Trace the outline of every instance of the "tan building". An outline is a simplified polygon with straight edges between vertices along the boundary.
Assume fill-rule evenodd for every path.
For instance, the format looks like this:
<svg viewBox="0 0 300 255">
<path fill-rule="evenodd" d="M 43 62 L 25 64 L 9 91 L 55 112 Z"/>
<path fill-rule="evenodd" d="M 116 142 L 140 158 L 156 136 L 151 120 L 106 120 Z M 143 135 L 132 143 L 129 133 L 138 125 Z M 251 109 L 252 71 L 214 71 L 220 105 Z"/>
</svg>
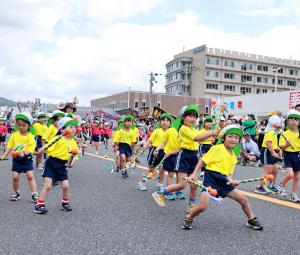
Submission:
<svg viewBox="0 0 300 255">
<path fill-rule="evenodd" d="M 118 110 L 129 108 L 137 110 L 140 107 L 149 106 L 150 92 L 132 91 L 128 91 L 121 93 L 97 99 L 91 100 L 91 107 L 94 109 L 100 109 L 108 113 L 112 113 Z M 180 110 L 184 105 L 191 104 L 199 104 L 202 113 L 209 113 L 209 100 L 205 99 L 195 98 L 187 96 L 183 97 L 183 96 L 168 95 L 163 93 L 153 93 L 152 98 L 152 105 L 160 108 L 172 114 L 177 116 Z"/>
<path fill-rule="evenodd" d="M 211 48 L 207 48 L 205 44 L 202 46 L 183 52 L 174 56 L 174 59 L 166 64 L 167 71 L 165 88 L 167 94 L 178 95 L 188 95 L 193 97 L 212 98 L 243 95 L 250 94 L 260 94 L 290 90 L 299 89 L 300 81 L 300 61 L 277 58 L 226 50 Z"/>
</svg>

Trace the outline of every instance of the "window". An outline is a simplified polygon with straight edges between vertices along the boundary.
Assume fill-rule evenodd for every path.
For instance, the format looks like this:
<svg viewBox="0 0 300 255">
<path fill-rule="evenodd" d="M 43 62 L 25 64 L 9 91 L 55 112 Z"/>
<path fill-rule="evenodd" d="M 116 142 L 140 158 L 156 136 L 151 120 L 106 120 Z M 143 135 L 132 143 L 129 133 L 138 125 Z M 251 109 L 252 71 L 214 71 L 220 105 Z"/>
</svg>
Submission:
<svg viewBox="0 0 300 255">
<path fill-rule="evenodd" d="M 219 59 L 213 58 L 207 58 L 207 64 L 215 65 L 219 65 Z"/>
<path fill-rule="evenodd" d="M 138 108 L 138 101 L 135 101 L 134 104 L 134 108 Z"/>
<path fill-rule="evenodd" d="M 241 66 L 241 70 L 247 71 L 248 70 L 252 70 L 253 68 L 253 64 L 247 63 L 243 63 Z"/>
<path fill-rule="evenodd" d="M 211 77 L 218 78 L 219 76 L 219 72 L 217 71 L 207 71 L 207 77 Z"/>
<path fill-rule="evenodd" d="M 144 108 L 146 106 L 146 102 L 147 101 L 143 100 L 142 105 Z"/>
<path fill-rule="evenodd" d="M 283 85 L 283 80 L 281 79 L 277 79 L 278 85 Z M 272 82 L 272 84 L 275 84 L 275 80 L 273 77 Z"/>
<path fill-rule="evenodd" d="M 247 94 L 252 93 L 252 89 L 248 87 L 241 87 L 240 89 L 240 93 L 243 95 Z"/>
<path fill-rule="evenodd" d="M 232 73 L 224 73 L 224 78 L 229 79 L 234 79 L 235 77 L 236 76 Z"/>
<path fill-rule="evenodd" d="M 235 67 L 235 62 L 232 60 L 224 60 L 224 66 L 231 67 Z"/>
<path fill-rule="evenodd" d="M 256 94 L 263 94 L 267 93 L 268 90 L 266 89 L 262 89 L 258 88 L 257 87 Z"/>
<path fill-rule="evenodd" d="M 209 106 L 206 105 L 205 108 L 205 114 L 208 114 L 209 112 Z"/>
<path fill-rule="evenodd" d="M 273 67 L 273 71 L 274 73 L 274 69 L 277 68 L 278 68 L 277 72 L 281 74 L 283 74 L 283 68 L 281 67 Z"/>
<path fill-rule="evenodd" d="M 290 69 L 289 71 L 289 75 L 297 76 L 298 75 L 298 71 L 296 70 Z"/>
<path fill-rule="evenodd" d="M 234 92 L 235 90 L 235 86 L 231 85 L 224 85 L 224 91 L 229 91 Z"/>
<path fill-rule="evenodd" d="M 252 76 L 245 75 L 241 75 L 241 82 L 253 81 L 252 80 Z"/>
<path fill-rule="evenodd" d="M 160 108 L 161 108 L 161 102 L 158 101 L 157 103 L 157 107 Z"/>
<path fill-rule="evenodd" d="M 264 77 L 257 77 L 257 82 L 260 83 L 268 83 L 268 78 Z"/>
<path fill-rule="evenodd" d="M 288 80 L 287 81 L 287 86 L 291 86 L 296 87 L 296 81 Z"/>
<path fill-rule="evenodd" d="M 261 71 L 268 72 L 268 66 L 258 65 L 257 68 L 257 70 Z"/>
<path fill-rule="evenodd" d="M 218 90 L 218 84 L 208 83 L 206 83 L 206 89 L 217 90 Z"/>
</svg>

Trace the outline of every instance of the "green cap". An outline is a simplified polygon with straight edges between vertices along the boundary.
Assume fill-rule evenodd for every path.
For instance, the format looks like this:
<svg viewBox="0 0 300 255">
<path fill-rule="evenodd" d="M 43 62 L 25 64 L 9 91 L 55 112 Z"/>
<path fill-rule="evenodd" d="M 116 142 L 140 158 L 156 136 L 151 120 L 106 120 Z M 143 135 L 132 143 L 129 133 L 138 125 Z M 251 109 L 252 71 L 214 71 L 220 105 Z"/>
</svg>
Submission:
<svg viewBox="0 0 300 255">
<path fill-rule="evenodd" d="M 76 126 L 78 125 L 78 121 L 73 119 L 69 117 L 65 117 L 61 118 L 58 122 L 58 127 L 59 129 L 66 128 L 70 126 Z"/>
<path fill-rule="evenodd" d="M 199 105 L 195 104 L 191 104 L 187 106 L 186 107 L 183 112 L 184 113 L 188 112 L 186 111 L 191 111 L 192 110 L 197 112 L 198 115 L 200 112 Z"/>
<path fill-rule="evenodd" d="M 209 115 L 208 115 L 204 117 L 204 122 L 209 121 L 213 121 L 213 117 Z"/>
<path fill-rule="evenodd" d="M 124 120 L 124 121 L 130 119 L 128 120 L 135 121 L 135 118 L 131 115 L 125 115 Z"/>
<path fill-rule="evenodd" d="M 229 125 L 224 128 L 221 132 L 222 136 L 224 136 L 230 134 L 235 134 L 239 136 L 240 137 L 244 136 L 243 135 L 243 131 L 239 125 L 231 124 L 233 125 Z"/>
<path fill-rule="evenodd" d="M 65 113 L 59 110 L 55 110 L 54 112 L 53 110 L 53 114 L 52 117 L 65 117 Z"/>
<path fill-rule="evenodd" d="M 290 119 L 291 118 L 300 119 L 300 112 L 296 110 L 290 110 L 287 114 L 287 118 Z"/>
<path fill-rule="evenodd" d="M 171 123 L 173 119 L 173 117 L 168 113 L 163 113 L 162 115 L 161 113 L 160 119 L 168 118 L 170 121 Z"/>
<path fill-rule="evenodd" d="M 37 117 L 38 118 L 45 118 L 46 117 L 46 113 L 42 112 L 38 112 Z"/>
<path fill-rule="evenodd" d="M 28 113 L 27 112 L 23 112 L 21 113 L 20 113 L 15 116 L 15 120 L 22 120 L 26 122 L 31 125 L 32 125 L 33 121 L 33 120 L 32 116 Z"/>
</svg>

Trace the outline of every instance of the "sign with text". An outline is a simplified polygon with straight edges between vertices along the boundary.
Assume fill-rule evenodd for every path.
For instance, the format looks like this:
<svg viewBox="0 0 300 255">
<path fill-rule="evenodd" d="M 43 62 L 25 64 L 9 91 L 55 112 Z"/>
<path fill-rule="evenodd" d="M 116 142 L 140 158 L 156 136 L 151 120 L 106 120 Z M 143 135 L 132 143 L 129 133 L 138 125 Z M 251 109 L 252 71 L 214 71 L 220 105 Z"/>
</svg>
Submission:
<svg viewBox="0 0 300 255">
<path fill-rule="evenodd" d="M 295 105 L 300 104 L 300 93 L 299 91 L 297 92 L 290 92 L 289 95 L 289 109 L 294 109 Z"/>
</svg>

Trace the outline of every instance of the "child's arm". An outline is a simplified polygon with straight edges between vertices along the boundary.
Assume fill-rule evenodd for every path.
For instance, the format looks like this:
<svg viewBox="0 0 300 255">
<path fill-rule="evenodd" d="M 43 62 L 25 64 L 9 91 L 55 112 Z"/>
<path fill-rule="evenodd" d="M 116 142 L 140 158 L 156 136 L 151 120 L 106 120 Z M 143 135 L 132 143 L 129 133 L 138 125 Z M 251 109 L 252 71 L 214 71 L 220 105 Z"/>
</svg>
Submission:
<svg viewBox="0 0 300 255">
<path fill-rule="evenodd" d="M 187 176 L 187 181 L 189 182 L 194 179 L 194 180 L 197 179 L 198 173 L 205 164 L 204 163 L 202 160 L 203 159 L 200 159 L 197 164 L 195 168 L 193 173 L 188 177 Z"/>
<path fill-rule="evenodd" d="M 158 153 L 159 151 L 159 150 L 163 148 L 166 144 L 166 143 L 164 140 L 154 151 L 153 153 L 155 157 Z"/>
<path fill-rule="evenodd" d="M 2 160 L 4 160 L 7 156 L 12 150 L 11 148 L 7 148 L 5 152 L 0 158 Z"/>
<path fill-rule="evenodd" d="M 177 154 L 180 150 L 175 150 L 177 151 L 173 151 L 165 154 L 165 158 L 169 157 L 169 156 Z"/>
<path fill-rule="evenodd" d="M 228 175 L 227 177 L 228 181 L 232 183 L 233 186 L 237 186 L 239 184 L 239 180 L 234 180 L 232 175 Z"/>
<path fill-rule="evenodd" d="M 277 154 L 273 148 L 272 143 L 271 141 L 266 141 L 266 144 L 267 148 L 271 154 L 274 158 L 279 158 L 280 157 L 278 153 Z"/>
<path fill-rule="evenodd" d="M 200 142 L 204 141 L 213 136 L 217 136 L 219 131 L 217 130 L 212 130 L 210 131 L 206 132 L 208 133 L 197 135 L 194 139 L 194 141 L 199 142 Z"/>
</svg>

